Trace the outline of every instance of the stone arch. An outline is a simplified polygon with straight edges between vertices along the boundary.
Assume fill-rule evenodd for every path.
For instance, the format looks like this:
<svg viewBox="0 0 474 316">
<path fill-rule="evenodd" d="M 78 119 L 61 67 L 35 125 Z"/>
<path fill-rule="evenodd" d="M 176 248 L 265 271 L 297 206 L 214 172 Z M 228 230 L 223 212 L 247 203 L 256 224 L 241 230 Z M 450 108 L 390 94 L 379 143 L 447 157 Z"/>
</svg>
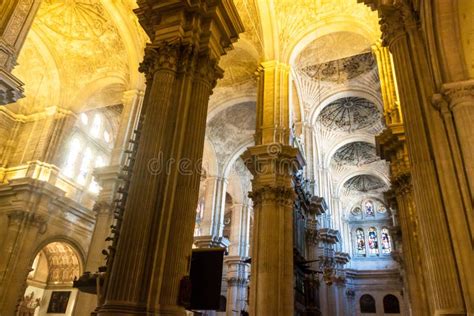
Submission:
<svg viewBox="0 0 474 316">
<path fill-rule="evenodd" d="M 40 315 L 45 315 L 51 313 L 63 313 L 72 314 L 77 296 L 78 290 L 72 287 L 74 280 L 80 277 L 84 269 L 84 255 L 80 246 L 73 240 L 64 236 L 56 236 L 45 240 L 38 245 L 33 253 L 34 257 L 30 259 L 30 265 L 31 269 L 25 281 L 24 295 L 21 299 L 18 308 L 19 312 L 35 311 Z"/>
<path fill-rule="evenodd" d="M 366 133 L 355 133 L 351 135 L 347 137 L 346 137 L 339 142 L 335 143 L 330 147 L 327 149 L 327 153 L 325 156 L 325 158 L 323 166 L 325 167 L 329 167 L 332 159 L 335 153 L 344 146 L 351 143 L 356 142 L 361 142 L 368 143 L 374 145 L 375 145 L 375 140 L 373 136 L 373 135 Z"/>
<path fill-rule="evenodd" d="M 80 266 L 80 270 L 81 274 L 84 271 L 86 254 L 84 250 L 81 246 L 79 242 L 67 236 L 63 235 L 57 235 L 48 238 L 42 241 L 38 244 L 33 252 L 34 256 L 40 252 L 43 248 L 50 244 L 55 242 L 62 243 L 69 245 L 76 253 L 78 257 Z M 30 264 L 32 264 L 34 260 L 34 257 L 30 260 Z"/>
<path fill-rule="evenodd" d="M 341 180 L 338 184 L 336 188 L 336 192 L 338 196 L 340 196 L 343 189 L 345 183 L 350 179 L 356 176 L 371 176 L 379 179 L 383 181 L 383 182 L 387 188 L 390 187 L 390 182 L 387 176 L 379 171 L 377 170 L 371 169 L 369 170 L 358 170 L 347 173 Z"/>
</svg>

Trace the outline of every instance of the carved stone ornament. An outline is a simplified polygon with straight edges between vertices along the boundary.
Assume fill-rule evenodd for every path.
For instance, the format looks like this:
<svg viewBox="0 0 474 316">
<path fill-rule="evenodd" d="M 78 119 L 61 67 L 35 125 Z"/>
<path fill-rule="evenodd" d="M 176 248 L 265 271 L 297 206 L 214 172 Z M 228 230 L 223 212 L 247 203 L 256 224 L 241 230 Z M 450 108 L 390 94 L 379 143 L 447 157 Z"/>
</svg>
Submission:
<svg viewBox="0 0 474 316">
<path fill-rule="evenodd" d="M 145 50 L 145 56 L 138 70 L 146 74 L 147 79 L 151 79 L 155 72 L 159 70 L 167 70 L 175 72 L 184 72 L 189 70 L 193 70 L 196 62 L 196 51 L 191 44 L 184 44 L 179 40 L 171 42 L 162 42 L 157 45 L 148 45 Z"/>
<path fill-rule="evenodd" d="M 271 186 L 265 186 L 255 189 L 249 193 L 249 197 L 252 198 L 254 204 L 254 208 L 265 201 L 270 201 L 278 203 L 279 205 L 288 206 L 292 206 L 294 202 L 296 195 L 294 189 L 290 187 L 278 186 L 273 187 Z"/>
</svg>

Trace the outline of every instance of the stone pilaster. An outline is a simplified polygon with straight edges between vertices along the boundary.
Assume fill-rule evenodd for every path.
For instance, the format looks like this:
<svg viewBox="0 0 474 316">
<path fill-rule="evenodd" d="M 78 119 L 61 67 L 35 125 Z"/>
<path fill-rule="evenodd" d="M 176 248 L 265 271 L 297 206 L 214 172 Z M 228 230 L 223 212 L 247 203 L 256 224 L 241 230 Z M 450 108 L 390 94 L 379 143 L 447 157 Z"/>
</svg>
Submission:
<svg viewBox="0 0 474 316">
<path fill-rule="evenodd" d="M 259 145 L 250 148 L 242 155 L 243 159 L 253 175 L 251 196 L 254 206 L 254 217 L 252 249 L 252 260 L 250 294 L 250 315 L 292 315 L 294 306 L 293 279 L 293 206 L 295 195 L 293 184 L 293 174 L 296 170 L 301 168 L 304 163 L 297 149 L 286 145 L 273 144 L 269 145 Z"/>
<path fill-rule="evenodd" d="M 14 102 L 23 96 L 23 83 L 17 78 L 10 73 L 16 65 L 16 61 L 36 13 L 40 4 L 40 0 L 20 0 L 18 1 L 3 1 L 0 4 L 0 12 L 2 12 L 0 19 L 0 105 L 3 105 Z"/>
<path fill-rule="evenodd" d="M 8 231 L 1 249 L 0 262 L 0 309 L 6 315 L 14 315 L 17 305 L 14 303 L 19 301 L 25 290 L 24 286 L 27 275 L 28 275 L 31 262 L 22 258 L 22 253 L 33 253 L 34 244 L 39 235 L 44 234 L 47 226 L 47 221 L 44 216 L 31 212 L 20 210 L 16 210 L 8 213 Z"/>
<path fill-rule="evenodd" d="M 187 2 L 163 1 L 158 5 L 153 1 L 140 1 L 137 11 L 140 22 L 151 38 L 151 43 L 146 49 L 144 61 L 141 68 L 146 73 L 147 85 L 143 108 L 144 121 L 137 152 L 121 230 L 113 265 L 106 279 L 108 289 L 105 295 L 105 302 L 98 315 L 154 314 L 169 315 L 185 315 L 184 307 L 179 306 L 179 291 L 181 280 L 188 274 L 200 177 L 199 165 L 203 149 L 208 100 L 216 81 L 223 73 L 217 65 L 219 59 L 237 38 L 242 29 L 241 21 L 232 2 L 223 0 L 214 2 L 200 1 Z"/>
<path fill-rule="evenodd" d="M 469 185 L 470 193 L 467 202 L 472 201 L 474 194 L 474 138 L 472 130 L 472 123 L 474 120 L 474 80 L 472 79 L 467 81 L 448 83 L 443 85 L 441 91 L 448 104 L 449 111 L 452 113 L 452 118 L 454 118 L 454 126 L 455 132 L 459 141 L 464 169 Z M 469 221 L 471 234 L 474 230 L 474 216 L 467 217 Z"/>
</svg>

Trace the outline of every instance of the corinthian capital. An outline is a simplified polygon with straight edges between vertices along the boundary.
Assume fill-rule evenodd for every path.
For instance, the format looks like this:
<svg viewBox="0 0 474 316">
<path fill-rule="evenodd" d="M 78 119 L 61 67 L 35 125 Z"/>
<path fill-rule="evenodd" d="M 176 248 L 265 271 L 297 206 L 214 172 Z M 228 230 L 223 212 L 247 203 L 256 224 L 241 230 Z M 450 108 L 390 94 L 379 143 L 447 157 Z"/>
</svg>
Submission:
<svg viewBox="0 0 474 316">
<path fill-rule="evenodd" d="M 145 74 L 148 80 L 152 78 L 155 72 L 161 70 L 166 70 L 174 72 L 184 72 L 189 70 L 193 70 L 196 63 L 196 56 L 197 58 L 196 50 L 192 44 L 184 43 L 180 40 L 170 42 L 164 41 L 154 45 L 149 45 L 145 50 L 145 56 L 140 66 L 139 70 Z"/>
<path fill-rule="evenodd" d="M 379 22 L 382 33 L 382 45 L 389 46 L 394 43 L 397 39 L 401 38 L 405 34 L 405 30 L 404 21 L 401 12 L 394 7 L 391 7 L 380 10 L 380 18 L 381 18 Z"/>
<path fill-rule="evenodd" d="M 444 97 L 449 103 L 450 110 L 452 109 L 460 104 L 464 104 L 472 106 L 474 103 L 474 80 L 465 80 L 467 81 L 462 81 L 444 84 L 442 87 L 441 92 Z"/>
</svg>

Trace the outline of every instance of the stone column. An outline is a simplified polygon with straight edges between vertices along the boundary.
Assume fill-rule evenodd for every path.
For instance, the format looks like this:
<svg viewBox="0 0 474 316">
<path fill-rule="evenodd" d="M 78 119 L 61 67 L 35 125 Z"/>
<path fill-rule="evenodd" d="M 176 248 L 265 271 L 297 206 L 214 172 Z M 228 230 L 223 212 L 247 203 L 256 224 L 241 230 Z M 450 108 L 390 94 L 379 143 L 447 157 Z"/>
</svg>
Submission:
<svg viewBox="0 0 474 316">
<path fill-rule="evenodd" d="M 23 83 L 17 78 L 10 73 L 16 65 L 16 61 L 39 6 L 40 0 L 20 0 L 18 1 L 3 1 L 0 4 L 0 12 L 2 12 L 0 19 L 0 105 L 3 105 L 14 102 L 23 96 Z"/>
<path fill-rule="evenodd" d="M 161 1 L 159 5 L 151 1 L 140 1 L 140 7 L 136 11 L 140 22 L 152 40 L 146 50 L 141 69 L 147 75 L 147 90 L 144 103 L 144 121 L 137 152 L 119 240 L 111 270 L 107 272 L 105 302 L 99 311 L 99 315 L 126 315 L 135 314 L 184 315 L 185 311 L 179 300 L 179 290 L 182 279 L 188 274 L 200 177 L 199 163 L 203 150 L 208 100 L 216 81 L 223 73 L 217 65 L 219 59 L 237 38 L 243 27 L 232 1 L 224 0 L 212 2 L 204 1 L 171 1 Z"/>
<path fill-rule="evenodd" d="M 407 2 L 398 1 L 381 4 L 377 1 L 363 0 L 379 10 L 383 40 L 383 44 L 388 46 L 392 54 L 405 126 L 406 142 L 410 159 L 411 181 L 413 185 L 413 196 L 419 221 L 420 240 L 425 265 L 423 271 L 430 314 L 447 315 L 463 315 L 467 312 L 465 302 L 472 300 L 472 296 L 465 290 L 474 284 L 472 273 L 468 273 L 468 258 L 472 256 L 472 249 L 465 240 L 471 240 L 466 231 L 466 225 L 462 221 L 469 207 L 465 204 L 453 156 L 452 143 L 445 131 L 441 117 L 430 101 L 434 90 L 434 85 L 418 16 Z"/>
<path fill-rule="evenodd" d="M 464 172 L 466 173 L 470 191 L 469 197 L 472 199 L 474 195 L 474 136 L 472 130 L 472 122 L 474 122 L 474 79 L 466 80 L 466 81 L 444 84 L 441 90 L 443 95 L 447 101 L 449 110 L 451 112 L 454 119 L 454 129 L 459 141 L 464 167 Z M 471 232 L 474 231 L 474 220 L 473 215 L 467 218 L 470 222 Z"/>
<path fill-rule="evenodd" d="M 251 196 L 254 204 L 254 217 L 252 249 L 252 260 L 250 284 L 250 315 L 292 315 L 294 310 L 293 269 L 293 206 L 295 195 L 293 180 L 294 172 L 303 167 L 304 162 L 298 150 L 290 145 L 290 115 L 288 93 L 289 66 L 276 61 L 268 61 L 262 63 L 258 70 L 257 125 L 255 139 L 257 145 L 248 149 L 242 157 L 246 165 L 253 175 Z"/>
<path fill-rule="evenodd" d="M 293 204 L 295 197 L 293 185 L 293 173 L 304 164 L 297 149 L 284 144 L 275 151 L 273 145 L 258 145 L 248 149 L 244 154 L 243 158 L 254 177 L 252 181 L 252 190 L 251 195 L 254 205 L 254 225 L 251 257 L 252 261 L 250 284 L 250 315 L 292 315 L 294 307 L 293 272 Z"/>
<path fill-rule="evenodd" d="M 226 194 L 228 181 L 224 178 L 219 176 L 208 176 L 206 179 L 206 186 L 204 210 L 201 225 L 201 236 L 197 236 L 194 238 L 195 244 L 199 247 L 218 247 L 227 246 L 227 242 L 223 240 L 223 236 L 225 205 Z"/>
<path fill-rule="evenodd" d="M 242 310 L 246 308 L 248 296 L 247 290 L 248 282 L 248 273 L 249 265 L 243 261 L 248 257 L 249 228 L 251 207 L 247 204 L 234 204 L 232 212 L 230 238 L 229 255 L 223 260 L 227 266 L 227 280 L 228 284 L 227 291 L 227 305 L 226 316 L 238 316 Z"/>
</svg>

